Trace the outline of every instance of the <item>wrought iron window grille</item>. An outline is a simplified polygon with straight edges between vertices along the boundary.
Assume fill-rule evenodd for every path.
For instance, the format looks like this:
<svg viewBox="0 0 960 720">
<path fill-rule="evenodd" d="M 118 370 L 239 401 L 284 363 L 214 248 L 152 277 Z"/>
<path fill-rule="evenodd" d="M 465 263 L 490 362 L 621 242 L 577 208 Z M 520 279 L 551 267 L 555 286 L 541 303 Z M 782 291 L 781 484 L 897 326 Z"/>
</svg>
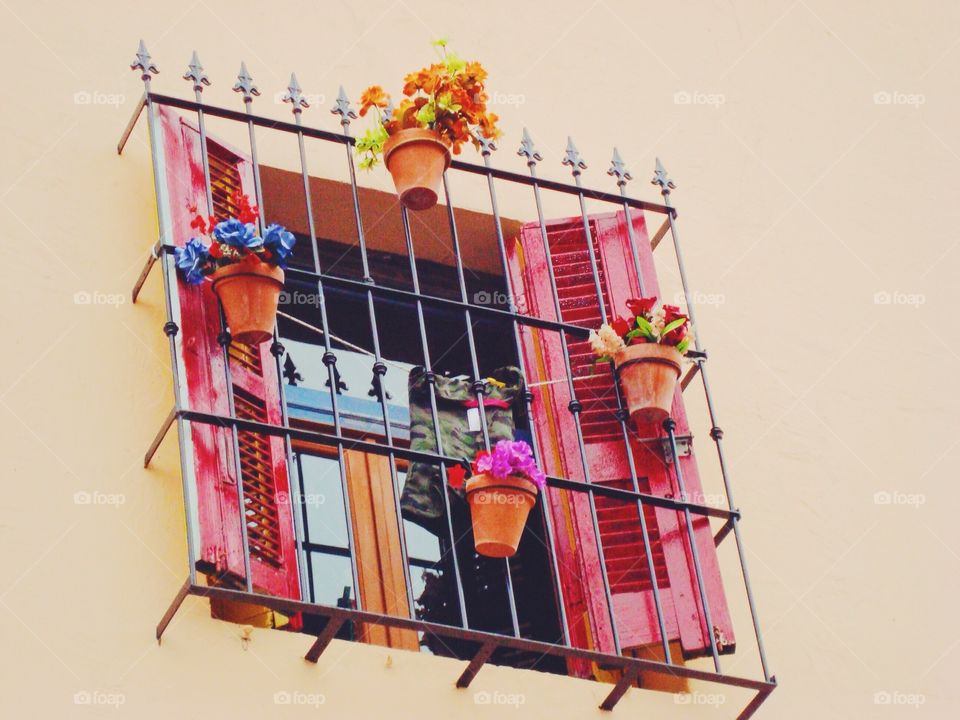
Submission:
<svg viewBox="0 0 960 720">
<path fill-rule="evenodd" d="M 734 503 L 723 445 L 707 374 L 707 355 L 698 338 L 689 356 L 695 362 L 680 384 L 684 390 L 699 376 L 703 389 L 725 494 L 725 508 L 692 501 L 687 494 L 679 458 L 690 452 L 690 436 L 678 436 L 672 417 L 662 424 L 667 437 L 659 438 L 681 493 L 674 498 L 641 491 L 629 448 L 627 416 L 617 391 L 618 410 L 614 413 L 630 460 L 632 489 L 592 484 L 580 420 L 583 404 L 577 399 L 568 341 L 585 339 L 589 329 L 563 320 L 552 267 L 550 271 L 556 321 L 519 313 L 512 290 L 496 192 L 498 182 L 531 189 L 548 259 L 550 253 L 541 195 L 545 191 L 577 197 L 602 321 L 607 319 L 586 207 L 587 197 L 623 211 L 628 218 L 637 210 L 661 216 L 662 222 L 649 240 L 652 250 L 670 236 L 690 319 L 695 321 L 671 195 L 675 185 L 658 159 L 652 181 L 662 196 L 661 204 L 633 198 L 626 189 L 632 177 L 616 148 L 608 172 L 615 180 L 618 192 L 586 189 L 581 180 L 586 165 L 571 139 L 561 162 L 571 170 L 573 183 L 539 178 L 537 168 L 543 158 L 525 129 L 518 152 L 528 167 L 527 174 L 497 168 L 491 163 L 496 144 L 480 137 L 482 165 L 454 159 L 449 171 L 485 177 L 507 292 L 506 309 L 469 301 L 449 182 L 445 173 L 443 185 L 460 297 L 443 298 L 421 292 L 407 211 L 401 210 L 412 285 L 411 291 L 377 284 L 371 276 L 352 150 L 351 122 L 356 116 L 342 87 L 331 112 L 339 117 L 340 133 L 304 125 L 302 115 L 308 105 L 294 75 L 283 100 L 291 105 L 293 122 L 278 121 L 255 113 L 252 103 L 260 93 L 243 63 L 233 89 L 242 95 L 243 111 L 205 104 L 202 93 L 210 83 L 195 52 L 183 77 L 193 85 L 194 100 L 154 92 L 151 79 L 159 72 L 142 40 L 131 68 L 139 72 L 145 88 L 117 145 L 121 154 L 140 117 L 146 113 L 151 146 L 160 238 L 152 248 L 131 293 L 134 303 L 153 266 L 159 262 L 163 276 L 167 334 L 174 380 L 174 405 L 143 457 L 146 467 L 170 428 L 177 424 L 188 535 L 188 576 L 155 630 L 158 642 L 187 595 L 259 604 L 284 613 L 326 618 L 326 624 L 305 654 L 314 663 L 345 624 L 364 623 L 411 630 L 475 644 L 476 650 L 455 683 L 465 689 L 498 647 L 587 661 L 623 672 L 600 707 L 610 711 L 644 671 L 750 689 L 756 693 L 737 716 L 742 720 L 752 716 L 777 685 L 767 662 L 739 526 L 741 515 Z M 395 487 L 398 460 L 428 462 L 440 466 L 445 483 L 447 470 L 462 459 L 415 450 L 394 442 L 381 380 L 387 369 L 377 336 L 377 299 L 403 300 L 416 310 L 427 375 L 431 374 L 424 317 L 426 306 L 463 314 L 485 446 L 490 444 L 483 407 L 484 391 L 472 328 L 474 314 L 510 323 L 522 373 L 521 326 L 560 334 L 567 376 L 549 382 L 565 383 L 572 399 L 568 407 L 576 427 L 585 481 L 548 475 L 548 487 L 586 494 L 593 520 L 615 648 L 614 654 L 572 646 L 562 599 L 550 512 L 543 511 L 562 629 L 561 642 L 551 643 L 521 637 L 508 560 L 505 569 L 513 635 L 500 635 L 469 628 L 456 556 L 453 552 L 461 619 L 460 627 L 429 622 L 415 617 L 399 500 L 396 508 L 410 617 L 368 611 L 341 601 L 334 606 L 269 595 L 254 590 L 250 569 L 250 539 L 243 533 L 244 590 L 207 586 L 199 582 L 187 462 L 190 424 L 199 423 L 232 429 L 235 468 L 241 466 L 237 439 L 242 432 L 283 439 L 289 460 L 294 440 L 335 448 L 344 488 L 344 448 L 388 457 Z M 300 377 L 289 355 L 282 364 L 284 349 L 275 330 L 271 351 L 276 361 L 283 420 L 278 424 L 239 415 L 231 391 L 228 415 L 192 410 L 182 391 L 178 357 L 179 307 L 174 297 L 178 280 L 172 260 L 173 243 L 163 208 L 164 180 L 157 112 L 163 106 L 194 115 L 199 129 L 208 211 L 213 207 L 205 118 L 214 117 L 247 126 L 257 206 L 264 207 L 256 142 L 257 128 L 297 138 L 314 269 L 289 268 L 288 276 L 312 284 L 322 298 L 325 288 L 345 288 L 365 295 L 373 337 L 373 390 L 382 409 L 384 443 L 345 437 L 336 404 L 343 388 L 330 333 L 323 333 L 324 355 L 333 419 L 332 432 L 296 427 L 288 421 L 283 377 L 293 386 Z M 653 592 L 663 661 L 622 654 L 597 520 L 597 497 L 636 504 Z M 671 654 L 644 511 L 648 507 L 672 510 L 681 515 L 689 540 L 699 595 L 704 612 L 714 670 L 702 670 L 675 662 Z M 717 546 L 733 533 L 761 669 L 760 679 L 722 672 L 719 658 L 726 639 L 712 621 L 693 529 L 693 517 L 721 519 L 724 523 L 713 539 Z M 308 139 L 343 145 L 364 277 L 353 280 L 324 272 L 319 263 L 304 140 Z M 632 222 L 626 224 L 641 294 L 644 288 Z M 220 343 L 226 361 L 231 339 L 221 311 Z M 319 328 L 330 327 L 323 301 L 318 306 Z M 356 558 L 349 551 L 355 588 L 358 588 Z M 246 517 L 242 487 L 237 512 Z M 534 395 L 528 390 L 525 397 L 528 413 Z M 227 360 L 227 388 L 231 387 Z"/>
</svg>

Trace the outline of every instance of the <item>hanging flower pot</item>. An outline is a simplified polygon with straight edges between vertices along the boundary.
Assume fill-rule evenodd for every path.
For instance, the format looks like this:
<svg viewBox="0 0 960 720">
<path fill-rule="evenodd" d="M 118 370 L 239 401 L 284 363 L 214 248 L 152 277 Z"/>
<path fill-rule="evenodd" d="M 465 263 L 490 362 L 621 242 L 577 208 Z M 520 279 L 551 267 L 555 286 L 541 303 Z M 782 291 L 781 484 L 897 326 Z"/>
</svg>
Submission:
<svg viewBox="0 0 960 720">
<path fill-rule="evenodd" d="M 238 209 L 238 217 L 218 221 L 213 217 L 195 216 L 190 226 L 211 239 L 209 247 L 198 237 L 191 238 L 184 246 L 175 249 L 175 264 L 186 283 L 197 285 L 210 276 L 213 283 L 212 288 L 222 304 L 227 325 L 234 339 L 245 344 L 260 344 L 273 336 L 279 298 L 284 282 L 284 269 L 295 244 L 295 236 L 277 223 L 267 226 L 260 238 L 255 224 L 259 216 L 258 208 L 251 205 L 247 195 L 235 193 L 230 200 Z"/>
<path fill-rule="evenodd" d="M 401 204 L 412 210 L 426 210 L 436 205 L 444 171 L 449 167 L 451 156 L 449 147 L 441 141 L 437 131 L 419 128 L 408 128 L 391 135 L 385 142 L 383 148 L 383 160 L 392 176 Z"/>
<path fill-rule="evenodd" d="M 232 337 L 237 341 L 248 344 L 259 344 L 273 337 L 279 297 L 284 281 L 284 269 L 258 261 L 242 262 L 218 268 L 212 275 L 212 289 L 221 301 Z"/>
<path fill-rule="evenodd" d="M 630 318 L 618 318 L 590 333 L 590 344 L 598 359 L 612 362 L 631 418 L 635 423 L 663 422 L 671 413 L 674 394 L 684 355 L 691 346 L 693 335 L 689 319 L 675 306 L 667 305 L 655 309 L 656 297 L 628 299 L 627 306 L 631 314 Z"/>
<path fill-rule="evenodd" d="M 511 557 L 516 553 L 530 510 L 534 506 L 539 489 L 546 487 L 546 476 L 537 466 L 527 442 L 503 440 L 497 443 L 489 453 L 485 451 L 478 453 L 472 465 L 472 474 L 464 486 L 471 512 L 475 549 L 481 555 L 499 558 Z M 463 468 L 453 468 L 448 473 L 448 481 L 452 487 L 459 487 L 463 480 Z"/>
<path fill-rule="evenodd" d="M 433 42 L 440 60 L 404 77 L 403 99 L 395 109 L 388 94 L 378 84 L 368 88 L 362 93 L 359 111 L 361 118 L 372 110 L 377 123 L 357 139 L 355 145 L 361 169 L 370 170 L 382 159 L 393 177 L 401 204 L 412 210 L 423 210 L 433 207 L 437 202 L 443 174 L 451 161 L 451 154 L 459 154 L 464 144 L 471 143 L 479 149 L 481 145 L 499 136 L 500 132 L 496 125 L 498 116 L 487 111 L 488 98 L 484 86 L 487 73 L 480 63 L 465 61 L 447 49 L 445 39 Z"/>
<path fill-rule="evenodd" d="M 636 423 L 661 423 L 670 415 L 677 381 L 681 371 L 682 356 L 674 347 L 650 343 L 630 345 L 614 356 L 614 362 L 625 402 L 631 417 Z"/>
</svg>

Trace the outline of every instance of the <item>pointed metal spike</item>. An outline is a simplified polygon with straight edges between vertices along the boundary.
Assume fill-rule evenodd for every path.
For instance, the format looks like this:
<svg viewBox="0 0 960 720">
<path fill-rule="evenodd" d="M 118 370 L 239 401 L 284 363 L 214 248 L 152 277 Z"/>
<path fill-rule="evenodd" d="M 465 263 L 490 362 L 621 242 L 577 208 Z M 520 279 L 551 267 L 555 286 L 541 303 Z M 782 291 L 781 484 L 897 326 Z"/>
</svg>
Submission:
<svg viewBox="0 0 960 720">
<path fill-rule="evenodd" d="M 138 69 L 142 71 L 144 79 L 148 79 L 149 73 L 158 74 L 159 70 L 152 60 L 143 40 L 141 38 L 134 62 L 130 64 L 131 69 Z"/>
<path fill-rule="evenodd" d="M 625 185 L 628 181 L 632 180 L 632 176 L 626 166 L 621 157 L 616 146 L 613 151 L 613 156 L 611 162 L 611 167 L 607 170 L 607 174 L 616 177 L 618 186 Z"/>
<path fill-rule="evenodd" d="M 487 138 L 478 128 L 474 134 L 480 146 L 481 156 L 487 156 L 497 149 L 494 138 Z"/>
<path fill-rule="evenodd" d="M 211 83 L 205 74 L 204 69 L 199 60 L 197 52 L 194 49 L 190 63 L 186 72 L 183 76 L 183 79 L 192 81 L 194 85 L 194 90 L 202 92 L 203 86 L 209 86 Z"/>
<path fill-rule="evenodd" d="M 341 116 L 341 124 L 349 124 L 349 120 L 357 117 L 356 112 L 351 108 L 349 99 L 346 94 L 344 87 L 341 84 L 334 106 L 331 110 L 331 114 L 337 114 Z"/>
<path fill-rule="evenodd" d="M 668 192 L 676 187 L 675 183 L 669 177 L 659 158 L 656 158 L 655 169 L 655 174 L 650 183 L 660 186 L 662 193 Z"/>
<path fill-rule="evenodd" d="M 252 102 L 253 96 L 259 96 L 261 91 L 254 85 L 253 80 L 248 71 L 245 62 L 241 62 L 241 69 L 237 76 L 238 82 L 233 86 L 233 90 L 242 93 L 244 102 Z"/>
<path fill-rule="evenodd" d="M 282 96 L 282 101 L 291 103 L 292 107 L 294 113 L 301 112 L 303 107 L 308 109 L 309 105 L 302 95 L 301 89 L 297 80 L 295 73 L 291 73 L 290 81 L 288 88 L 287 93 Z"/>
<path fill-rule="evenodd" d="M 573 142 L 572 137 L 568 136 L 568 142 L 564 157 L 562 161 L 562 165 L 571 165 L 574 175 L 578 175 L 582 169 L 586 169 L 587 165 L 582 159 L 576 147 Z"/>
<path fill-rule="evenodd" d="M 523 128 L 521 145 L 517 152 L 518 155 L 527 157 L 527 165 L 532 165 L 539 161 L 543 160 L 542 155 L 537 151 L 527 128 Z"/>
</svg>

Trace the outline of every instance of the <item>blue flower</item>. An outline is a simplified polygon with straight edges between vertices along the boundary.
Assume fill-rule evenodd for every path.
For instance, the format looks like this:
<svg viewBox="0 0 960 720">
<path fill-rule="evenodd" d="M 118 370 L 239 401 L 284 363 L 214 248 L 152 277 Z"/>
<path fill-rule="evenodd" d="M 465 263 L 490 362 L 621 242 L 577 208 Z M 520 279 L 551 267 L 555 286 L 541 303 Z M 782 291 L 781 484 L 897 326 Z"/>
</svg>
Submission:
<svg viewBox="0 0 960 720">
<path fill-rule="evenodd" d="M 242 223 L 239 219 L 231 218 L 217 224 L 212 232 L 215 240 L 233 247 L 243 249 L 252 249 L 263 245 L 263 240 L 256 233 L 255 226 L 251 223 Z"/>
<path fill-rule="evenodd" d="M 281 225 L 274 223 L 267 227 L 263 239 L 264 247 L 271 251 L 277 265 L 282 268 L 285 268 L 287 259 L 292 253 L 296 240 L 295 236 Z"/>
<path fill-rule="evenodd" d="M 207 247 L 197 238 L 191 238 L 185 246 L 175 248 L 175 265 L 181 272 L 187 283 L 195 285 L 200 284 L 203 280 L 211 260 Z"/>
</svg>

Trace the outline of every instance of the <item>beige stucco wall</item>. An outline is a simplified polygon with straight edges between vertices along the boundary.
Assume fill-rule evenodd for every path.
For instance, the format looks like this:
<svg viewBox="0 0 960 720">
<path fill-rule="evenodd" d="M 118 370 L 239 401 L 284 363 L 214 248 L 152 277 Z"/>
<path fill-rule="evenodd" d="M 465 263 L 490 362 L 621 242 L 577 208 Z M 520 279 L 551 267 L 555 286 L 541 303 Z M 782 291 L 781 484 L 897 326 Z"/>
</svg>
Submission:
<svg viewBox="0 0 960 720">
<path fill-rule="evenodd" d="M 723 426 L 771 663 L 782 684 L 761 713 L 764 718 L 946 718 L 954 715 L 960 659 L 957 606 L 960 539 L 956 530 L 960 346 L 957 340 L 960 113 L 955 85 L 960 57 L 960 8 L 953 2 L 828 2 L 821 0 L 716 3 L 498 2 L 231 3 L 218 1 L 134 3 L 5 0 L 0 6 L 0 50 L 4 95 L 0 124 L 0 216 L 6 252 L 0 285 L 0 315 L 6 347 L 0 366 L 3 508 L 0 532 L 0 715 L 7 717 L 346 717 L 492 717 L 514 708 L 477 704 L 474 690 L 523 698 L 518 717 L 598 717 L 603 685 L 507 669 L 486 667 L 468 693 L 454 690 L 457 662 L 335 642 L 315 667 L 304 663 L 305 638 L 259 630 L 245 652 L 235 626 L 210 620 L 205 603 L 189 598 L 159 648 L 152 630 L 186 573 L 176 442 L 168 438 L 150 470 L 141 469 L 142 453 L 172 403 L 158 274 L 135 307 L 126 299 L 155 235 L 149 152 L 142 123 L 122 158 L 114 150 L 141 86 L 127 66 L 142 35 L 161 70 L 155 89 L 184 96 L 190 89 L 179 77 L 196 47 L 213 82 L 209 100 L 241 107 L 229 86 L 244 58 L 264 93 L 257 109 L 282 118 L 288 110 L 273 101 L 295 69 L 306 92 L 325 95 L 305 120 L 334 129 L 328 109 L 340 81 L 355 95 L 368 81 L 399 84 L 399 69 L 420 67 L 432 36 L 449 35 L 459 50 L 488 64 L 506 132 L 497 164 L 523 170 L 514 153 L 522 126 L 528 124 L 545 156 L 543 175 L 566 177 L 559 161 L 569 132 L 590 164 L 586 183 L 613 189 L 603 172 L 615 142 L 634 171 L 636 193 L 657 199 L 647 181 L 657 153 L 677 180 L 680 226 Z M 746 697 L 732 693 L 721 703 L 678 706 L 670 696 L 632 691 L 615 711 L 620 716 L 732 718 Z M 731 542 L 721 552 L 742 649 L 724 665 L 737 674 L 758 673 Z M 530 197 L 502 190 L 505 214 L 531 217 Z M 719 490 L 703 423 L 697 430 L 709 492 Z M 289 166 L 293 150 L 263 141 L 264 160 Z M 339 179 L 343 165 L 316 152 L 315 173 Z M 299 693 L 290 707 L 275 704 L 277 692 Z M 576 206 L 557 203 L 550 214 L 574 214 Z M 666 245 L 657 252 L 665 269 L 672 257 Z M 363 182 L 387 188 L 383 175 Z"/>
</svg>

